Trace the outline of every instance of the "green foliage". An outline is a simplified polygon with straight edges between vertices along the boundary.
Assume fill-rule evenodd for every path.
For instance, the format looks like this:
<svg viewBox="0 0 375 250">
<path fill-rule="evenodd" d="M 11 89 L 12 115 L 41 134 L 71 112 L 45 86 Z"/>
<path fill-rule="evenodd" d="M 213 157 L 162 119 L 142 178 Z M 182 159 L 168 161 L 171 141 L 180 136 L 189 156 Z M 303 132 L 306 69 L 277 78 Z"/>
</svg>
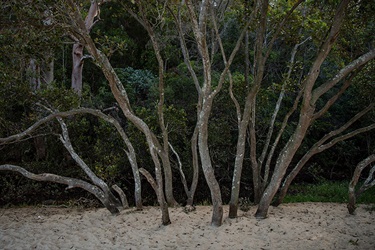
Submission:
<svg viewBox="0 0 375 250">
<path fill-rule="evenodd" d="M 331 202 L 346 203 L 348 200 L 348 188 L 349 182 L 337 182 L 323 181 L 316 184 L 299 184 L 291 185 L 288 193 L 283 202 L 289 203 L 294 202 Z M 357 203 L 375 203 L 375 189 L 371 188 L 362 194 L 357 201 Z M 360 186 L 360 183 L 357 185 Z"/>
<path fill-rule="evenodd" d="M 144 104 L 147 100 L 148 95 L 151 87 L 155 82 L 156 78 L 151 71 L 147 70 L 134 69 L 130 67 L 125 68 L 119 68 L 115 69 L 117 74 L 121 81 L 124 85 L 127 91 L 130 101 L 136 105 L 140 105 Z"/>
</svg>

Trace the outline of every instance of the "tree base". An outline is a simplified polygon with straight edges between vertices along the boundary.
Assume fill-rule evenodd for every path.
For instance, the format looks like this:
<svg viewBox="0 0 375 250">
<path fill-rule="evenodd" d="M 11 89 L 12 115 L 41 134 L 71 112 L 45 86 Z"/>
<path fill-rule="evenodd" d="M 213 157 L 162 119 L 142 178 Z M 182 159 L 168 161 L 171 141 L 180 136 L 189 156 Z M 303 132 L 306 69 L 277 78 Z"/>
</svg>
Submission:
<svg viewBox="0 0 375 250">
<path fill-rule="evenodd" d="M 231 219 L 237 218 L 237 216 L 238 206 L 233 204 L 229 204 L 229 212 L 228 217 Z"/>
<path fill-rule="evenodd" d="M 268 211 L 261 211 L 258 209 L 254 216 L 255 216 L 255 218 L 260 220 L 261 219 L 266 219 L 268 217 L 267 212 Z"/>
</svg>

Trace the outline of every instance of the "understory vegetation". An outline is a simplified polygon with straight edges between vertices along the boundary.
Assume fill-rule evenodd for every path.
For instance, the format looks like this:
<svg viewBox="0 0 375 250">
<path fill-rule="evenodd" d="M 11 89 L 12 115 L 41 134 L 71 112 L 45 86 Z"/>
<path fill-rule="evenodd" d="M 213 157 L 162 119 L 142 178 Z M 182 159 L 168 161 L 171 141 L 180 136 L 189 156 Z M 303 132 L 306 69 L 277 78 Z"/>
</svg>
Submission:
<svg viewBox="0 0 375 250">
<path fill-rule="evenodd" d="M 268 206 L 288 202 L 348 202 L 349 191 L 351 203 L 375 203 L 375 83 L 374 5 L 371 0 L 308 1 L 228 0 L 179 1 L 163 0 L 136 0 L 132 1 L 82 0 L 34 1 L 7 0 L 1 5 L 0 30 L 0 163 L 0 206 L 32 204 L 63 204 L 78 200 L 94 206 L 104 206 L 113 214 L 119 213 L 118 207 L 153 205 L 161 206 L 163 225 L 169 225 L 168 207 L 183 206 L 193 210 L 194 204 L 209 203 L 213 206 L 212 225 L 220 227 L 223 217 L 222 204 L 229 204 L 229 218 L 235 218 L 243 200 L 258 205 L 257 218 L 267 218 Z"/>
</svg>

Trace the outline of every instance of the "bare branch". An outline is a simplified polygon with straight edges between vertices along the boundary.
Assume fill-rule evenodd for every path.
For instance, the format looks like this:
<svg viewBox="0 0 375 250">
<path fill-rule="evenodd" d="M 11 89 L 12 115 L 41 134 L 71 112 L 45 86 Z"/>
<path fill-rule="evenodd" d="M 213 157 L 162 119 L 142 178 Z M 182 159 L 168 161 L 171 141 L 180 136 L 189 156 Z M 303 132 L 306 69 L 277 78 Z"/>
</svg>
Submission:
<svg viewBox="0 0 375 250">
<path fill-rule="evenodd" d="M 118 185 L 114 184 L 113 186 L 112 184 L 112 187 L 119 195 L 120 196 L 123 207 L 124 209 L 129 208 L 128 200 L 127 199 L 126 195 L 123 191 Z"/>
<path fill-rule="evenodd" d="M 145 175 L 145 177 L 150 184 L 154 190 L 157 196 L 158 194 L 158 186 L 155 180 L 152 176 L 146 169 L 142 168 L 140 168 L 139 171 L 144 177 Z"/>
<path fill-rule="evenodd" d="M 361 56 L 343 68 L 329 81 L 323 84 L 315 89 L 314 90 L 312 94 L 313 95 L 312 99 L 312 103 L 316 103 L 316 102 L 319 98 L 333 87 L 350 73 L 354 70 L 359 68 L 367 63 L 371 60 L 375 58 L 375 49 L 374 49 Z"/>
<path fill-rule="evenodd" d="M 201 96 L 201 87 L 200 87 L 198 78 L 194 70 L 191 65 L 190 61 L 190 57 L 185 38 L 184 37 L 184 33 L 182 27 L 181 15 L 181 11 L 179 8 L 178 12 L 177 17 L 170 8 L 168 8 L 174 19 L 179 35 L 180 45 L 184 59 L 185 65 L 186 65 L 193 80 L 199 96 Z"/>
<path fill-rule="evenodd" d="M 262 151 L 262 153 L 259 159 L 259 163 L 261 168 L 265 159 L 269 146 L 273 132 L 275 122 L 281 106 L 281 103 L 284 97 L 285 93 L 286 86 L 290 79 L 295 59 L 295 56 L 297 52 L 299 46 L 303 45 L 306 42 L 312 38 L 310 36 L 303 41 L 302 42 L 295 45 L 291 53 L 290 63 L 288 71 L 286 77 L 282 86 L 282 88 L 275 106 L 274 112 L 272 115 L 270 123 L 269 130 L 267 134 L 266 141 Z"/>
<path fill-rule="evenodd" d="M 170 148 L 175 155 L 178 161 L 179 170 L 181 177 L 184 189 L 186 194 L 188 195 L 189 193 L 189 191 L 185 175 L 182 168 L 182 163 L 178 154 L 175 150 L 170 142 L 168 142 L 168 144 Z"/>
<path fill-rule="evenodd" d="M 78 179 L 67 177 L 57 175 L 48 173 L 39 174 L 35 174 L 30 172 L 23 168 L 15 165 L 7 164 L 3 164 L 5 165 L 0 165 L 0 170 L 11 171 L 19 172 L 19 173 L 28 178 L 33 180 L 40 181 L 46 181 L 58 183 L 68 185 L 67 189 L 78 187 L 84 189 L 89 192 L 100 196 L 100 199 L 104 199 L 104 193 L 97 187 L 87 182 Z"/>
<path fill-rule="evenodd" d="M 67 189 L 78 187 L 83 189 L 96 196 L 103 204 L 112 214 L 118 214 L 119 210 L 109 201 L 107 196 L 101 189 L 96 186 L 84 181 L 75 178 L 65 177 L 49 173 L 37 174 L 32 173 L 21 167 L 14 165 L 9 164 L 0 165 L 0 171 L 5 170 L 18 172 L 24 176 L 30 179 L 40 181 L 46 181 L 58 183 L 67 185 Z"/>
</svg>

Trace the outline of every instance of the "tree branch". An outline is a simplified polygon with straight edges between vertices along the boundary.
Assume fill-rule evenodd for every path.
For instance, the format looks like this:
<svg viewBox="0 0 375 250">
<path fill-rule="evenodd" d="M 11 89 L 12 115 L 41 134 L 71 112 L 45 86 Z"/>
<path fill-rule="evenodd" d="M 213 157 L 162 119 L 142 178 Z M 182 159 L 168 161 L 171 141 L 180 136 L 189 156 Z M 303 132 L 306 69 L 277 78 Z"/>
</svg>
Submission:
<svg viewBox="0 0 375 250">
<path fill-rule="evenodd" d="M 343 68 L 329 81 L 316 88 L 312 93 L 312 98 L 311 102 L 314 103 L 324 94 L 327 92 L 346 76 L 354 70 L 359 68 L 367 63 L 371 60 L 375 58 L 375 49 L 373 49 L 366 53 L 361 56 Z"/>
<path fill-rule="evenodd" d="M 147 180 L 150 184 L 154 190 L 156 194 L 157 196 L 158 194 L 158 186 L 155 180 L 150 173 L 151 172 L 149 172 L 145 169 L 144 168 L 140 168 L 139 171 Z"/>
</svg>

